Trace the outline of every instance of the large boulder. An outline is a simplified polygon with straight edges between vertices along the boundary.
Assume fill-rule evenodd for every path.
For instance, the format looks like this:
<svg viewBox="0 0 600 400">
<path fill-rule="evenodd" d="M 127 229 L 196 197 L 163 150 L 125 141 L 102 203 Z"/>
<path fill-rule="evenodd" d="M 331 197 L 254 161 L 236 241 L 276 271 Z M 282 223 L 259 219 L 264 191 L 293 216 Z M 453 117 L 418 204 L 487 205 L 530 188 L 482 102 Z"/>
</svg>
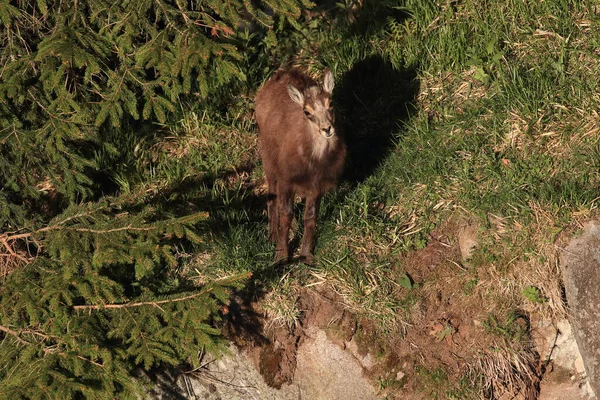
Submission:
<svg viewBox="0 0 600 400">
<path fill-rule="evenodd" d="M 596 395 L 600 394 L 600 221 L 591 221 L 585 225 L 583 234 L 579 237 L 573 239 L 561 253 L 560 262 L 570 314 L 570 318 L 577 343 L 584 361 L 586 371 L 590 384 Z"/>
</svg>

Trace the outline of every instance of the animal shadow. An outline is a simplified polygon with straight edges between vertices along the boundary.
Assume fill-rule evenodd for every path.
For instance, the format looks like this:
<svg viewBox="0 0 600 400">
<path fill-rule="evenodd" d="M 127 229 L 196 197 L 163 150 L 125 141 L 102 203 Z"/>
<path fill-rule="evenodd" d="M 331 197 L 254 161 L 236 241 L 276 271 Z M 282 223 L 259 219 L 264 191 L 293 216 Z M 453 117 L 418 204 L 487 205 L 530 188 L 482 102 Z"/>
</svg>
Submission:
<svg viewBox="0 0 600 400">
<path fill-rule="evenodd" d="M 380 56 L 374 55 L 355 64 L 342 78 L 334 91 L 334 99 L 339 117 L 341 117 L 340 125 L 344 134 L 348 149 L 344 179 L 352 183 L 358 183 L 369 177 L 391 151 L 402 134 L 403 125 L 414 112 L 419 85 L 414 69 L 398 69 Z"/>
</svg>

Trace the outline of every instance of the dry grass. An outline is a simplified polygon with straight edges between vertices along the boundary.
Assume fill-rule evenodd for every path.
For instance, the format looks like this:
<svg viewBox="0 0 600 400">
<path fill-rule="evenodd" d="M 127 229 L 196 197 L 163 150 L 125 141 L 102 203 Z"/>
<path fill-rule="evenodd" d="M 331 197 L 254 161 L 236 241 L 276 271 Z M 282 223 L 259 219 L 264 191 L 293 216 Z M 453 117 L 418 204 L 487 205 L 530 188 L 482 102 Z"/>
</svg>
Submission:
<svg viewBox="0 0 600 400">
<path fill-rule="evenodd" d="M 451 108 L 454 114 L 462 114 L 466 108 L 471 107 L 474 103 L 483 99 L 492 97 L 497 90 L 485 83 L 486 79 L 482 70 L 478 67 L 473 66 L 458 74 L 453 72 L 439 72 L 434 75 L 425 75 L 421 81 L 420 89 L 417 100 L 423 110 L 433 117 L 441 119 L 447 116 L 442 114 L 442 112 L 439 105 L 443 105 L 446 109 Z"/>
<path fill-rule="evenodd" d="M 268 322 L 264 330 L 269 331 L 273 328 L 286 328 L 290 331 L 293 331 L 300 319 L 301 313 L 297 306 L 297 295 L 293 296 L 289 294 L 285 294 L 280 292 L 271 292 L 262 300 L 261 305 L 266 314 Z"/>
<path fill-rule="evenodd" d="M 505 399 L 515 399 L 534 400 L 538 398 L 537 386 L 539 382 L 540 369 L 540 362 L 534 350 L 525 348 L 515 349 L 505 343 L 482 352 L 469 366 L 471 376 L 477 377 L 482 381 L 474 382 L 483 389 L 484 398 Z"/>
<path fill-rule="evenodd" d="M 511 150 L 525 157 L 532 152 L 547 154 L 557 160 L 573 156 L 574 152 L 581 151 L 582 147 L 596 145 L 599 139 L 597 134 L 599 130 L 597 122 L 599 117 L 595 109 L 568 108 L 559 104 L 552 104 L 548 110 L 539 110 L 539 114 L 535 120 L 530 120 L 517 109 L 512 110 L 503 125 L 506 129 L 501 141 L 495 145 L 494 150 L 498 152 L 504 152 Z M 560 109 L 560 113 L 556 114 L 556 109 Z"/>
</svg>

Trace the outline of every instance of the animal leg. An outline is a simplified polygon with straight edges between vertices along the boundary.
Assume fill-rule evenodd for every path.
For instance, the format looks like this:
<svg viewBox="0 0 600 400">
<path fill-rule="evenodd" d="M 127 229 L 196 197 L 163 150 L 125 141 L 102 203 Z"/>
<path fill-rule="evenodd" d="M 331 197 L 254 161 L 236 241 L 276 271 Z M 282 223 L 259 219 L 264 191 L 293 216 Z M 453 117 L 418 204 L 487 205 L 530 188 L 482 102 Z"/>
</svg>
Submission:
<svg viewBox="0 0 600 400">
<path fill-rule="evenodd" d="M 306 264 L 313 264 L 313 252 L 317 218 L 319 213 L 320 203 L 320 195 L 316 194 L 306 196 L 306 202 L 304 216 L 304 230 L 300 254 Z"/>
<path fill-rule="evenodd" d="M 268 222 L 269 241 L 273 244 L 277 238 L 277 234 L 279 223 L 279 218 L 277 206 L 276 184 L 275 180 L 268 179 L 267 207 L 268 216 L 269 224 Z"/>
<path fill-rule="evenodd" d="M 277 240 L 275 254 L 275 262 L 288 261 L 289 257 L 289 231 L 293 214 L 293 197 L 292 193 L 288 191 L 282 192 L 280 191 L 277 195 L 277 205 L 278 223 Z"/>
</svg>

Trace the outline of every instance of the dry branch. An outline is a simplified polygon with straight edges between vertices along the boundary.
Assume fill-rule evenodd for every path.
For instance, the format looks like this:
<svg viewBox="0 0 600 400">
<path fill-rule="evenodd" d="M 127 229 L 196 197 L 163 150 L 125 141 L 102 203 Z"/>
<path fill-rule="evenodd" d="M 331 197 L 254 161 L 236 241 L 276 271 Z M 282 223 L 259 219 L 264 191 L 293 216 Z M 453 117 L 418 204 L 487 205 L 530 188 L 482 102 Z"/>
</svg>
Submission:
<svg viewBox="0 0 600 400">
<path fill-rule="evenodd" d="M 2 331 L 11 335 L 21 344 L 26 345 L 30 345 L 31 343 L 21 338 L 20 339 L 19 333 L 9 328 L 0 325 L 0 331 Z"/>
</svg>

